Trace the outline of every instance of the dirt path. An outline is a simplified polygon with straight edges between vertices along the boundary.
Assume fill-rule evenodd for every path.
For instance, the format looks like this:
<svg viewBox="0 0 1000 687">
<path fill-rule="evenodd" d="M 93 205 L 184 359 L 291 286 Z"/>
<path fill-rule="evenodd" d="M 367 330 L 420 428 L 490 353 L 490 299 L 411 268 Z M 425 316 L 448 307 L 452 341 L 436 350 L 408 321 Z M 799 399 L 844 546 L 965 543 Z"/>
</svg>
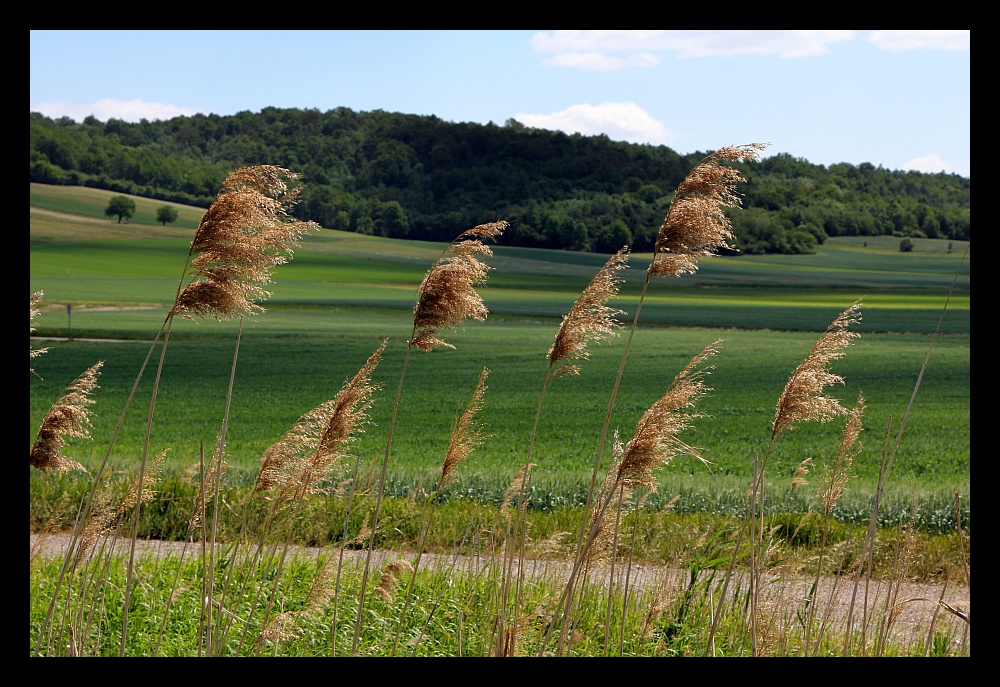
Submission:
<svg viewBox="0 0 1000 687">
<path fill-rule="evenodd" d="M 855 590 L 852 580 L 825 578 L 820 581 L 817 597 L 821 603 L 816 613 L 827 612 L 829 626 L 835 631 L 844 626 L 850 613 L 855 627 L 861 624 L 866 595 L 869 621 L 875 626 L 887 607 L 895 609 L 890 631 L 901 644 L 925 640 L 932 624 L 936 632 L 946 633 L 960 643 L 963 632 L 968 631 L 967 641 L 971 639 L 970 626 L 955 613 L 971 616 L 970 588 L 942 584 L 902 583 L 897 585 L 876 581 L 866 588 L 863 583 Z M 771 576 L 762 587 L 762 606 L 781 627 L 794 623 L 813 580 L 805 577 L 784 578 Z M 616 584 L 620 590 L 625 584 L 648 598 L 652 595 L 677 596 L 688 582 L 689 571 L 655 566 L 633 566 L 627 575 L 620 565 L 615 572 Z M 419 567 L 453 568 L 457 571 L 472 574 L 488 572 L 494 561 L 483 557 L 423 554 Z M 566 580 L 571 568 L 566 561 L 546 560 L 529 560 L 524 573 L 531 578 Z M 30 555 L 56 556 L 63 555 L 70 540 L 69 535 L 30 535 Z M 185 547 L 181 542 L 139 541 L 136 552 L 177 556 Z M 372 564 L 377 571 L 391 559 L 403 558 L 415 563 L 416 554 L 380 550 L 374 553 Z M 348 566 L 364 566 L 366 551 L 347 550 L 344 563 Z M 333 553 L 338 550 L 293 547 L 289 555 L 314 556 Z M 591 575 L 593 579 L 610 580 L 610 569 L 604 568 Z M 118 541 L 115 550 L 124 555 L 129 551 L 127 542 Z M 185 556 L 197 555 L 198 550 L 188 544 Z M 741 580 L 734 579 L 730 584 L 730 591 L 741 586 Z"/>
</svg>

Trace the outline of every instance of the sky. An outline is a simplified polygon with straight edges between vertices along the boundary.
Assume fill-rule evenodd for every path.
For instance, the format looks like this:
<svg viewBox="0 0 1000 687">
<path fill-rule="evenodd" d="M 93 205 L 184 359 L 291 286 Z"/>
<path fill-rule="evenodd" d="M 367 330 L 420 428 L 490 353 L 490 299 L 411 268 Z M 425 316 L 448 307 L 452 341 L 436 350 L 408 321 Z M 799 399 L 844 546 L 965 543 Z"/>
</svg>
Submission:
<svg viewBox="0 0 1000 687">
<path fill-rule="evenodd" d="M 447 122 L 502 125 L 512 118 L 529 127 L 607 136 L 613 140 L 666 146 L 683 155 L 756 142 L 769 144 L 763 156 L 784 153 L 821 165 L 868 163 L 888 169 L 971 176 L 970 137 L 971 30 L 646 30 L 230 30 L 31 30 L 29 111 L 57 118 L 139 121 L 197 114 L 229 115 L 271 107 L 328 110 L 339 108 L 435 116 Z"/>
</svg>

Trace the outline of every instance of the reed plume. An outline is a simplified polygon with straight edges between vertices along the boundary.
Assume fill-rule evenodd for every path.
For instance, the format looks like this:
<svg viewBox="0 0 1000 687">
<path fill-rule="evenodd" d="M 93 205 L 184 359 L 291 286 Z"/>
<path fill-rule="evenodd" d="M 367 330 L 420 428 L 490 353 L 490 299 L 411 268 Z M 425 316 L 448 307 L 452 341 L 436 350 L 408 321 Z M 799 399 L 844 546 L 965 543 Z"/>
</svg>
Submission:
<svg viewBox="0 0 1000 687">
<path fill-rule="evenodd" d="M 703 349 L 676 376 L 665 394 L 646 410 L 637 423 L 632 439 L 622 446 L 616 433 L 613 452 L 615 460 L 599 493 L 598 508 L 593 511 L 590 521 L 591 543 L 584 545 L 585 553 L 600 537 L 600 533 L 606 530 L 603 523 L 604 515 L 614 503 L 624 504 L 632 493 L 638 490 L 650 492 L 657 490 L 657 472 L 681 454 L 685 454 L 709 464 L 701 455 L 698 449 L 679 439 L 678 435 L 689 429 L 696 418 L 705 417 L 703 413 L 691 411 L 710 389 L 704 379 L 715 366 L 704 364 L 719 351 L 724 340 L 717 340 Z"/>
<path fill-rule="evenodd" d="M 29 336 L 36 331 L 32 324 L 35 317 L 40 313 L 35 307 L 44 295 L 44 291 L 38 291 L 31 295 L 29 301 Z M 29 361 L 47 352 L 48 348 L 36 348 L 32 347 L 29 339 Z M 29 373 L 35 373 L 34 369 L 29 366 Z"/>
<path fill-rule="evenodd" d="M 262 165 L 237 169 L 227 177 L 215 200 L 202 218 L 191 245 L 189 254 L 191 282 L 180 291 L 170 312 L 171 317 L 177 315 L 190 319 L 209 315 L 220 321 L 239 315 L 249 316 L 263 312 L 264 308 L 257 302 L 272 295 L 263 287 L 271 282 L 270 269 L 287 262 L 301 237 L 318 227 L 317 223 L 291 220 L 290 210 L 298 201 L 302 187 L 289 188 L 288 182 L 301 176 L 278 166 Z"/>
<path fill-rule="evenodd" d="M 374 591 L 374 593 L 381 597 L 385 602 L 390 603 L 393 601 L 392 593 L 399 582 L 399 575 L 404 572 L 413 572 L 413 567 L 409 562 L 403 559 L 398 559 L 387 564 L 383 570 L 379 582 Z"/>
<path fill-rule="evenodd" d="M 676 189 L 673 201 L 661 226 L 654 247 L 654 257 L 648 269 L 649 276 L 681 275 L 695 273 L 701 258 L 715 253 L 720 249 L 733 249 L 727 242 L 735 239 L 725 209 L 741 207 L 741 197 L 735 192 L 736 184 L 745 180 L 738 171 L 719 162 L 756 161 L 767 144 L 752 143 L 745 145 L 724 147 L 707 156 L 693 169 Z"/>
<path fill-rule="evenodd" d="M 83 465 L 64 456 L 63 449 L 68 443 L 67 438 L 91 439 L 90 433 L 92 412 L 89 407 L 95 402 L 90 394 L 98 387 L 97 380 L 104 361 L 97 363 L 83 373 L 67 388 L 67 392 L 51 406 L 41 424 L 30 452 L 29 461 L 32 466 L 44 472 L 54 471 L 61 472 L 80 470 L 87 472 Z"/>
<path fill-rule="evenodd" d="M 565 361 L 587 359 L 591 356 L 587 346 L 591 341 L 599 343 L 617 335 L 622 326 L 616 317 L 626 312 L 607 305 L 608 300 L 617 296 L 622 279 L 617 272 L 627 267 L 629 248 L 625 245 L 607 261 L 583 291 L 562 321 L 553 343 L 546 356 L 555 375 L 574 375 L 580 372 L 579 366 Z"/>
<path fill-rule="evenodd" d="M 632 488 L 656 489 L 656 471 L 670 463 L 678 454 L 687 454 L 709 464 L 700 454 L 699 450 L 678 439 L 677 435 L 689 429 L 694 419 L 704 417 L 703 413 L 690 411 L 710 389 L 705 383 L 705 377 L 715 366 L 703 364 L 718 352 L 724 340 L 718 340 L 707 346 L 687 364 L 675 378 L 665 394 L 645 412 L 638 422 L 632 439 L 625 445 L 620 463 L 615 467 L 616 482 Z"/>
<path fill-rule="evenodd" d="M 509 225 L 505 220 L 476 226 L 460 234 L 426 273 L 418 289 L 414 313 L 413 331 L 409 344 L 427 352 L 438 346 L 455 347 L 436 336 L 440 329 L 456 330 L 466 319 L 485 320 L 488 312 L 475 287 L 485 283 L 490 267 L 476 255 L 492 256 L 492 251 L 482 240 L 498 238 Z"/>
<path fill-rule="evenodd" d="M 441 476 L 438 483 L 437 492 L 441 492 L 455 480 L 458 466 L 470 456 L 476 447 L 480 445 L 485 438 L 480 424 L 476 422 L 475 416 L 484 407 L 484 395 L 488 388 L 485 384 L 489 374 L 489 369 L 484 367 L 480 374 L 472 396 L 462 413 L 453 423 L 448 447 L 441 469 Z"/>
<path fill-rule="evenodd" d="M 836 398 L 822 395 L 826 386 L 845 383 L 843 378 L 829 371 L 829 364 L 845 355 L 844 350 L 859 334 L 847 328 L 861 320 L 859 299 L 836 318 L 827 329 L 789 379 L 778 401 L 772 431 L 772 442 L 800 422 L 811 421 L 826 422 L 848 412 Z"/>
<path fill-rule="evenodd" d="M 309 494 L 326 493 L 328 489 L 324 485 L 337 463 L 347 455 L 347 447 L 364 431 L 363 426 L 369 422 L 368 411 L 374 403 L 374 395 L 382 387 L 370 379 L 381 358 L 388 340 L 384 340 L 353 378 L 345 383 L 334 399 L 325 402 L 303 415 L 281 439 L 266 450 L 253 493 L 261 493 L 277 489 L 277 499 L 285 501 L 295 501 Z"/>
</svg>

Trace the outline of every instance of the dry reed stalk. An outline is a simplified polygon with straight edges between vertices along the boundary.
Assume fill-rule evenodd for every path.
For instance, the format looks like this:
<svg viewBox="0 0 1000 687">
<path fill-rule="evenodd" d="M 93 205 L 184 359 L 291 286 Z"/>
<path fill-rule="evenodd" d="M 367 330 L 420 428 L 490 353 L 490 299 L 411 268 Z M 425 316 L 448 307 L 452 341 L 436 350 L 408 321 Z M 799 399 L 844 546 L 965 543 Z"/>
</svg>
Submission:
<svg viewBox="0 0 1000 687">
<path fill-rule="evenodd" d="M 727 146 L 704 158 L 687 176 L 675 191 L 674 199 L 657 235 L 653 253 L 613 387 L 597 449 L 586 505 L 588 511 L 593 508 L 598 475 L 612 415 L 634 335 L 651 278 L 655 276 L 678 276 L 696 271 L 700 259 L 711 255 L 721 248 L 730 248 L 727 241 L 732 239 L 731 222 L 725 213 L 726 209 L 739 207 L 740 199 L 735 190 L 737 184 L 745 179 L 736 171 L 721 162 L 755 162 L 767 144 L 752 143 L 740 146 Z M 577 559 L 581 558 L 586 534 L 582 528 L 577 545 Z M 552 629 L 551 625 L 538 654 L 543 654 Z"/>
<path fill-rule="evenodd" d="M 92 412 L 89 407 L 95 402 L 91 395 L 94 390 L 98 388 L 97 380 L 104 361 L 95 364 L 79 376 L 67 389 L 66 393 L 50 407 L 37 433 L 35 441 L 29 453 L 29 461 L 32 466 L 44 472 L 54 471 L 61 472 L 80 470 L 87 472 L 83 465 L 64 456 L 63 449 L 68 443 L 67 438 L 91 439 L 90 433 Z"/>
<path fill-rule="evenodd" d="M 475 226 L 459 234 L 426 273 L 417 291 L 413 325 L 407 346 L 392 412 L 385 451 L 381 467 L 373 515 L 372 529 L 377 531 L 396 419 L 410 353 L 414 346 L 428 353 L 438 346 L 455 347 L 437 336 L 441 329 L 456 330 L 468 318 L 484 320 L 489 313 L 475 287 L 484 283 L 490 268 L 475 255 L 492 255 L 492 251 L 483 241 L 497 239 L 509 225 L 505 220 Z M 351 655 L 356 655 L 364 608 L 374 542 L 374 536 L 369 542 L 362 579 Z"/>
<path fill-rule="evenodd" d="M 484 407 L 484 396 L 487 389 L 486 383 L 489 373 L 489 369 L 484 367 L 479 376 L 473 393 L 463 412 L 453 421 L 449 443 L 441 469 L 441 475 L 434 493 L 429 500 L 429 504 L 433 504 L 438 495 L 455 480 L 458 466 L 465 461 L 485 438 L 480 424 L 476 422 L 475 416 Z M 404 605 L 397 624 L 397 629 L 390 655 L 395 656 L 402 627 L 409 608 L 416 576 L 424 549 L 430 522 L 430 509 L 420 527 L 417 548 L 417 555 L 412 567 Z"/>
<path fill-rule="evenodd" d="M 627 494 L 637 490 L 652 491 L 657 487 L 656 472 L 681 454 L 689 455 L 709 465 L 697 449 L 680 440 L 677 435 L 690 428 L 692 421 L 705 415 L 691 410 L 710 389 L 704 379 L 715 366 L 704 364 L 719 351 L 723 340 L 717 340 L 703 349 L 677 374 L 665 394 L 645 412 L 638 422 L 632 439 L 621 448 L 616 436 L 616 458 L 597 496 L 595 507 L 589 515 L 586 538 L 578 551 L 573 568 L 556 613 L 566 613 L 562 623 L 564 628 L 569 625 L 569 611 L 578 573 L 585 569 L 592 554 L 591 550 L 605 529 L 604 517 L 610 506 L 618 505 L 614 512 L 618 514 Z M 559 654 L 564 639 L 560 635 Z"/>
</svg>

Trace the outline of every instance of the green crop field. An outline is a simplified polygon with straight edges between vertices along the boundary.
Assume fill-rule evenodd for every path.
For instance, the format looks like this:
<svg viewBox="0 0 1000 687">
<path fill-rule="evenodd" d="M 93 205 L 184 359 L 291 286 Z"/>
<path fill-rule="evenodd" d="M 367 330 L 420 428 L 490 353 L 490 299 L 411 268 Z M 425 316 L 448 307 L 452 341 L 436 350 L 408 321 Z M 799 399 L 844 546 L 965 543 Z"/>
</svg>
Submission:
<svg viewBox="0 0 1000 687">
<path fill-rule="evenodd" d="M 699 418 L 685 441 L 700 449 L 710 468 L 693 459 L 679 459 L 665 470 L 661 480 L 672 489 L 738 490 L 752 473 L 754 457 L 769 441 L 776 402 L 788 378 L 830 322 L 857 299 L 862 300 L 861 336 L 832 367 L 846 382 L 829 390 L 849 408 L 864 394 L 865 450 L 856 462 L 858 487 L 869 493 L 876 481 L 887 428 L 895 438 L 924 363 L 928 360 L 893 469 L 896 484 L 942 498 L 959 491 L 968 500 L 970 477 L 970 261 L 966 244 L 917 239 L 913 253 L 901 253 L 890 236 L 828 240 L 815 255 L 714 257 L 703 261 L 697 274 L 653 280 L 648 290 L 610 424 L 627 441 L 642 413 L 666 391 L 673 377 L 706 346 L 722 338 Z M 323 230 L 303 240 L 290 262 L 275 269 L 265 313 L 243 324 L 227 440 L 235 479 L 253 480 L 263 451 L 304 413 L 335 395 L 385 338 L 389 344 L 374 377 L 382 388 L 364 435 L 352 448 L 367 463 L 381 458 L 410 328 L 416 287 L 444 246 Z M 30 292 L 45 291 L 34 334 L 73 340 L 47 342 L 48 353 L 32 361 L 29 436 L 31 442 L 45 412 L 77 375 L 100 359 L 104 363 L 94 409 L 93 441 L 73 441 L 66 454 L 86 465 L 98 463 L 177 287 L 200 209 L 182 208 L 179 222 L 163 228 L 154 223 L 156 201 L 136 199 L 141 213 L 125 224 L 101 217 L 110 192 L 31 184 Z M 491 316 L 443 336 L 457 348 L 411 353 L 393 443 L 391 474 L 402 490 L 432 483 L 446 449 L 451 422 L 467 401 L 482 367 L 491 371 L 482 419 L 490 435 L 463 470 L 458 490 L 486 483 L 499 492 L 524 460 L 547 365 L 546 353 L 565 313 L 608 256 L 507 247 L 495 244 L 489 280 L 480 292 Z M 239 322 L 175 322 L 163 374 L 150 450 L 170 449 L 169 462 L 179 470 L 195 462 L 201 441 L 210 446 L 221 424 Z M 580 376 L 556 379 L 546 395 L 535 445 L 536 485 L 560 485 L 552 502 L 571 502 L 585 492 L 624 344 L 623 337 L 593 347 Z M 798 464 L 811 457 L 816 473 L 835 456 L 843 421 L 799 426 L 778 443 L 767 472 L 776 486 L 788 485 Z M 650 255 L 633 255 L 618 300 L 626 335 L 633 318 Z M 138 399 L 116 441 L 114 461 L 134 461 L 142 446 L 146 412 Z"/>
</svg>

